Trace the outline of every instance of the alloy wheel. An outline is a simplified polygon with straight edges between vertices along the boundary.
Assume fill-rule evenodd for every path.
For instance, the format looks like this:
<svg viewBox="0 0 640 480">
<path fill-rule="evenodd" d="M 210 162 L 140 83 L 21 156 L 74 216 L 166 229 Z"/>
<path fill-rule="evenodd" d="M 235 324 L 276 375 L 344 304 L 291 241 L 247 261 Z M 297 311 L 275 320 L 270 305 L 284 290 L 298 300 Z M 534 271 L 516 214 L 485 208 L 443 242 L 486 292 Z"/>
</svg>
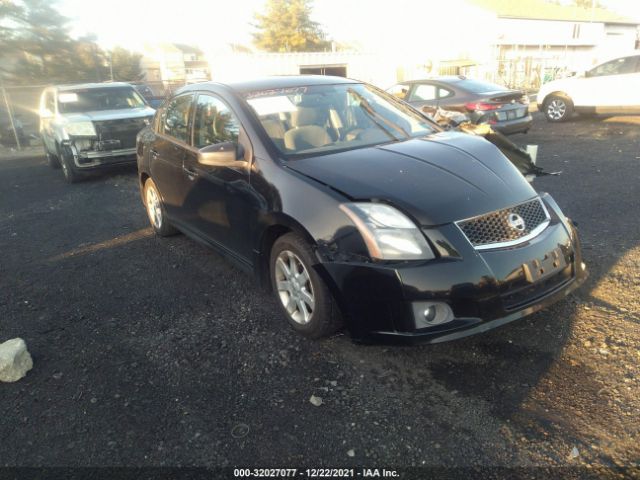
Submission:
<svg viewBox="0 0 640 480">
<path fill-rule="evenodd" d="M 154 187 L 151 186 L 147 188 L 146 195 L 146 203 L 148 215 L 154 227 L 159 230 L 162 226 L 162 210 L 160 201 L 159 196 Z"/>
<path fill-rule="evenodd" d="M 304 325 L 310 322 L 315 306 L 315 298 L 312 284 L 307 270 L 301 259 L 295 254 L 288 250 L 284 250 L 278 254 L 275 264 L 275 276 L 277 292 L 282 304 L 289 315 L 296 323 Z"/>
<path fill-rule="evenodd" d="M 564 117 L 567 110 L 567 105 L 563 100 L 557 99 L 553 99 L 547 107 L 547 116 L 553 120 L 558 120 Z"/>
</svg>

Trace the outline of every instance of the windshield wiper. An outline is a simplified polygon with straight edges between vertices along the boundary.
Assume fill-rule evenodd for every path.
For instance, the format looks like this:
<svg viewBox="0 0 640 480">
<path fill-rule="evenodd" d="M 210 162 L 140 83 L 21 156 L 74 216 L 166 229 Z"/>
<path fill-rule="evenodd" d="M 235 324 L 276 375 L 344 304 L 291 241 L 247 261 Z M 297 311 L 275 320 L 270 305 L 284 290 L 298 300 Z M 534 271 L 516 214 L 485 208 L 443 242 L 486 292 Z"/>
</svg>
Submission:
<svg viewBox="0 0 640 480">
<path fill-rule="evenodd" d="M 381 120 L 384 124 L 398 132 L 406 138 L 410 138 L 411 137 L 402 127 L 391 121 L 373 109 L 367 100 L 360 94 L 352 89 L 347 90 L 352 94 L 359 100 L 364 112 L 367 113 L 378 126 L 382 126 L 375 119 Z M 383 131 L 396 140 L 401 140 L 394 137 L 388 132 L 383 128 Z"/>
</svg>

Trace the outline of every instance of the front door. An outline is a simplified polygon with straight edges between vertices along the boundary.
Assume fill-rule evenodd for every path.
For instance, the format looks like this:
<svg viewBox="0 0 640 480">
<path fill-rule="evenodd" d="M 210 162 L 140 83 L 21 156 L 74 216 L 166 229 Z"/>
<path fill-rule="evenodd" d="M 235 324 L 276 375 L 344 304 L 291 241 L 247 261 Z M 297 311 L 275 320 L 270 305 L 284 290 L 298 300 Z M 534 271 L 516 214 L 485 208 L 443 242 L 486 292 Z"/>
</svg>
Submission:
<svg viewBox="0 0 640 480">
<path fill-rule="evenodd" d="M 587 73 L 584 78 L 576 79 L 579 87 L 576 92 L 574 104 L 578 106 L 594 106 L 597 113 L 619 113 L 624 112 L 636 105 L 640 105 L 640 90 L 637 86 L 640 75 L 637 68 L 638 57 L 623 57 L 603 64 L 596 67 Z"/>
<path fill-rule="evenodd" d="M 188 221 L 205 239 L 245 263 L 251 263 L 251 247 L 249 226 L 255 214 L 256 203 L 249 180 L 252 151 L 251 146 L 236 116 L 227 104 L 212 94 L 198 94 L 195 105 L 192 147 L 186 154 L 184 161 L 184 174 L 190 184 L 185 202 L 185 209 Z M 239 144 L 244 156 L 237 161 L 217 166 L 203 165 L 198 162 L 198 149 L 228 142 Z"/>
</svg>

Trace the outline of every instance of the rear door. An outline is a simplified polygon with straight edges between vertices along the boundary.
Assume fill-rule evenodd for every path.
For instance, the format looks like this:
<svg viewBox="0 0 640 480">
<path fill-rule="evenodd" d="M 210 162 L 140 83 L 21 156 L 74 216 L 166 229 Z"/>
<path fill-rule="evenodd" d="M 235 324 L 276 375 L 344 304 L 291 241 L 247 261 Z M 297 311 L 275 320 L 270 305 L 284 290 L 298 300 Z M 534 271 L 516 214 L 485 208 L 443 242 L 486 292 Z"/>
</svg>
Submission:
<svg viewBox="0 0 640 480">
<path fill-rule="evenodd" d="M 189 140 L 191 128 L 192 106 L 194 98 L 194 94 L 185 94 L 177 96 L 170 100 L 160 112 L 156 127 L 156 136 L 149 149 L 151 176 L 159 190 L 168 216 L 184 223 L 185 217 L 183 209 L 187 192 L 187 183 L 183 171 L 183 162 L 185 154 L 189 147 Z"/>
</svg>

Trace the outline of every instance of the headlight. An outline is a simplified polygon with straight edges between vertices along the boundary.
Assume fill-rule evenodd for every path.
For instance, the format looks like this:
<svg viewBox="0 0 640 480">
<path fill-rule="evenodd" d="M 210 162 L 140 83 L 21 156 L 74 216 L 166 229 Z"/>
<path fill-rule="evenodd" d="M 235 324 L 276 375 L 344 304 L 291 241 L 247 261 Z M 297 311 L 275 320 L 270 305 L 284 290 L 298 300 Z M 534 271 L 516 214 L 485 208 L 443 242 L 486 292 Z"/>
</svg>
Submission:
<svg viewBox="0 0 640 480">
<path fill-rule="evenodd" d="M 68 123 L 63 127 L 69 136 L 96 136 L 96 132 L 93 123 L 90 121 L 86 121 L 82 122 L 72 122 Z"/>
<path fill-rule="evenodd" d="M 368 248 L 370 256 L 375 259 L 386 260 L 421 260 L 435 258 L 434 254 L 423 235 L 416 225 L 402 213 L 389 205 L 377 203 L 349 203 L 339 206 L 354 223 L 360 232 Z"/>
</svg>

